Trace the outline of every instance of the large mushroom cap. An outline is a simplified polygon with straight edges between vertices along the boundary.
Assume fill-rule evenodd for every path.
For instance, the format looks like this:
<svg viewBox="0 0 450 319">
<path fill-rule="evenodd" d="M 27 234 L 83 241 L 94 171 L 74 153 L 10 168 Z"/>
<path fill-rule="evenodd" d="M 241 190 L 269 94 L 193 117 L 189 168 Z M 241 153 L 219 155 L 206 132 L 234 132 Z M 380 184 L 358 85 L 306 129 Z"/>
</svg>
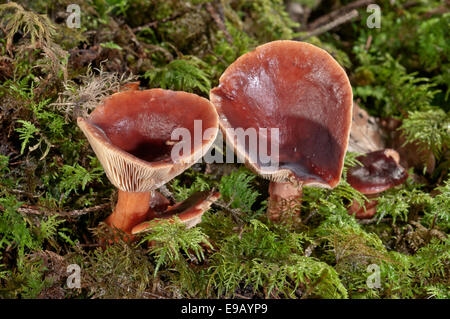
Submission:
<svg viewBox="0 0 450 319">
<path fill-rule="evenodd" d="M 237 155 L 245 159 L 248 166 L 262 176 L 275 181 L 289 181 L 293 178 L 303 184 L 312 184 L 317 186 L 330 187 L 336 186 L 340 179 L 345 153 L 347 148 L 352 116 L 352 89 L 345 71 L 326 51 L 307 43 L 294 41 L 275 41 L 258 47 L 253 51 L 242 56 L 228 67 L 220 79 L 219 86 L 212 90 L 210 96 L 211 101 L 217 108 L 221 128 L 225 131 L 228 143 L 234 145 Z M 279 167 L 275 170 L 266 168 L 260 161 L 249 161 L 248 150 L 226 134 L 226 128 L 256 128 L 279 128 Z M 266 139 L 269 146 L 271 140 L 270 133 L 265 136 L 259 133 L 258 138 Z"/>
<path fill-rule="evenodd" d="M 78 124 L 88 139 L 103 167 L 110 181 L 121 190 L 129 192 L 147 192 L 159 187 L 189 167 L 207 151 L 214 141 L 218 132 L 218 116 L 213 106 L 209 101 L 194 94 L 158 89 L 153 89 L 144 91 L 130 90 L 114 94 L 107 99 L 90 114 L 89 119 L 78 118 Z M 191 138 L 190 152 L 183 153 L 175 161 L 170 154 L 176 141 L 171 140 L 172 131 L 178 128 L 185 128 L 190 132 Z M 201 120 L 201 132 L 200 143 L 195 143 L 194 120 Z M 214 129 L 205 132 L 209 127 Z"/>
<path fill-rule="evenodd" d="M 402 184 L 407 179 L 408 175 L 406 171 L 399 163 L 399 156 L 397 152 L 391 149 L 384 149 L 359 156 L 355 158 L 363 164 L 349 168 L 347 175 L 347 180 L 352 187 L 366 195 L 379 193 L 395 186 Z"/>
</svg>

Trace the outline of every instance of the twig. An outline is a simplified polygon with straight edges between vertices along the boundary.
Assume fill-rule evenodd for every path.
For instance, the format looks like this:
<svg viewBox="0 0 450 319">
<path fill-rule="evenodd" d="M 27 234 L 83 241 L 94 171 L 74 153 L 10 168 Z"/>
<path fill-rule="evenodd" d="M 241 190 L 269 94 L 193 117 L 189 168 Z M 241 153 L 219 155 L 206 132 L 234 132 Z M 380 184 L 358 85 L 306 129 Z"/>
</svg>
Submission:
<svg viewBox="0 0 450 319">
<path fill-rule="evenodd" d="M 152 21 L 141 26 L 133 28 L 132 31 L 135 33 L 140 31 L 146 28 L 151 27 L 156 27 L 157 25 L 161 23 L 165 23 L 176 19 L 188 12 L 186 11 L 181 11 L 183 12 L 179 12 L 169 17 L 159 20 Z"/>
<path fill-rule="evenodd" d="M 313 210 L 307 217 L 305 217 L 302 221 L 303 224 L 307 224 L 310 219 L 318 213 L 318 209 Z"/>
<path fill-rule="evenodd" d="M 309 286 L 306 292 L 302 295 L 300 299 L 306 299 L 313 291 L 320 282 L 327 276 L 327 272 L 324 271 L 321 275 L 314 283 Z"/>
<path fill-rule="evenodd" d="M 111 206 L 110 202 L 104 204 L 98 205 L 83 209 L 70 211 L 56 212 L 55 213 L 50 215 L 59 215 L 63 217 L 77 217 L 91 212 L 98 211 Z M 31 215 L 49 215 L 49 214 L 38 209 L 27 205 L 23 205 L 22 207 L 19 207 L 17 211 L 20 213 Z"/>
<path fill-rule="evenodd" d="M 195 6 L 196 7 L 186 9 L 172 15 L 172 16 L 164 18 L 164 19 L 152 21 L 141 26 L 133 28 L 132 31 L 135 33 L 140 31 L 148 27 L 157 27 L 158 25 L 159 24 L 164 23 L 175 20 L 180 17 L 184 15 L 190 11 L 196 11 L 200 10 L 200 9 L 203 4 L 202 4 Z"/>
<path fill-rule="evenodd" d="M 153 297 L 157 299 L 168 299 L 168 298 L 157 294 L 146 291 L 145 292 L 144 290 L 143 295 L 147 295 Z"/>
<path fill-rule="evenodd" d="M 88 243 L 84 244 L 79 244 L 79 246 L 84 247 L 100 247 L 104 246 L 104 244 L 98 243 Z"/>
<path fill-rule="evenodd" d="M 212 205 L 216 206 L 222 209 L 235 215 L 242 215 L 242 214 L 238 209 L 234 209 L 229 207 L 229 204 L 225 204 L 223 201 L 219 200 L 215 202 Z"/>
<path fill-rule="evenodd" d="M 359 224 L 366 225 L 374 223 L 378 221 L 379 216 L 375 215 L 375 216 L 369 219 L 363 219 L 357 220 Z"/>
<path fill-rule="evenodd" d="M 83 209 L 79 210 L 75 210 L 66 212 L 59 212 L 58 214 L 62 216 L 66 216 L 71 217 L 80 216 L 89 213 L 102 210 L 106 208 L 111 207 L 111 205 L 110 203 L 106 203 L 104 204 L 98 205 Z"/>
<path fill-rule="evenodd" d="M 211 3 L 206 3 L 206 8 L 208 12 L 217 25 L 219 29 L 223 32 L 227 41 L 231 44 L 233 41 L 233 39 L 229 33 L 224 23 L 223 18 L 219 15 L 214 7 Z"/>
<path fill-rule="evenodd" d="M 376 215 L 370 219 L 358 219 L 357 221 L 359 224 L 366 225 L 374 223 L 377 223 L 378 221 L 379 216 Z M 378 222 L 386 222 L 391 220 L 391 218 L 385 217 L 387 218 L 383 218 Z"/>
<path fill-rule="evenodd" d="M 218 207 L 231 214 L 232 219 L 238 224 L 238 225 L 242 223 L 239 216 L 243 215 L 242 214 L 242 212 L 241 212 L 237 209 L 230 208 L 226 203 L 221 200 L 217 200 L 216 202 L 212 203 L 212 205 Z"/>
<path fill-rule="evenodd" d="M 373 35 L 369 35 L 366 42 L 365 47 L 365 51 L 368 51 L 371 45 L 373 37 L 371 36 Z"/>
<path fill-rule="evenodd" d="M 403 4 L 403 8 L 407 9 L 408 8 L 414 7 L 415 6 L 420 5 L 420 2 L 418 1 L 410 1 L 408 2 L 407 2 Z"/>
<path fill-rule="evenodd" d="M 311 30 L 315 29 L 324 24 L 326 24 L 330 21 L 332 21 L 338 18 L 347 12 L 351 10 L 359 8 L 377 2 L 374 0 L 357 0 L 359 1 L 352 2 L 338 9 L 320 17 L 315 20 L 309 24 L 308 25 L 308 29 Z"/>
<path fill-rule="evenodd" d="M 166 185 L 164 185 L 159 188 L 159 192 L 164 196 L 174 202 L 175 202 L 175 199 L 173 193 L 168 189 Z"/>
<path fill-rule="evenodd" d="M 17 165 L 24 163 L 26 161 L 18 161 L 10 163 L 9 164 L 10 166 Z"/>
<path fill-rule="evenodd" d="M 352 11 L 342 16 L 341 16 L 335 20 L 316 29 L 311 31 L 304 36 L 299 38 L 299 40 L 304 40 L 314 36 L 317 36 L 326 32 L 338 26 L 347 22 L 348 22 L 354 18 L 359 16 L 359 14 L 357 10 L 352 10 Z"/>
<path fill-rule="evenodd" d="M 224 57 L 219 56 L 214 52 L 210 49 L 208 47 L 207 52 L 207 53 L 211 54 L 213 56 L 219 60 L 219 61 L 225 65 L 229 64 L 222 58 Z M 206 173 L 209 168 L 210 170 L 210 166 L 212 166 L 208 163 L 206 163 L 206 166 L 207 168 L 205 172 Z"/>
<path fill-rule="evenodd" d="M 140 43 L 137 39 L 135 34 L 131 28 L 126 24 L 125 23 L 125 27 L 127 31 L 130 36 L 132 41 L 135 45 L 137 49 L 138 52 L 137 56 L 140 58 L 146 58 L 147 55 L 145 51 L 142 47 Z"/>
<path fill-rule="evenodd" d="M 171 61 L 175 58 L 173 56 L 170 52 L 170 51 L 164 48 L 157 45 L 154 45 L 146 43 L 140 43 L 144 48 L 148 50 L 147 53 L 149 55 L 153 53 L 154 52 L 160 52 L 165 56 L 166 60 Z"/>
<path fill-rule="evenodd" d="M 443 5 L 439 7 L 433 9 L 429 11 L 422 14 L 421 16 L 427 19 L 431 18 L 434 15 L 443 14 L 449 12 L 448 6 L 448 2 L 446 5 Z"/>
<path fill-rule="evenodd" d="M 32 194 L 32 193 L 17 189 L 11 189 L 10 191 L 13 193 L 18 194 L 22 194 L 30 197 L 37 198 L 41 197 L 44 193 L 45 192 L 43 192 L 39 194 Z"/>
</svg>

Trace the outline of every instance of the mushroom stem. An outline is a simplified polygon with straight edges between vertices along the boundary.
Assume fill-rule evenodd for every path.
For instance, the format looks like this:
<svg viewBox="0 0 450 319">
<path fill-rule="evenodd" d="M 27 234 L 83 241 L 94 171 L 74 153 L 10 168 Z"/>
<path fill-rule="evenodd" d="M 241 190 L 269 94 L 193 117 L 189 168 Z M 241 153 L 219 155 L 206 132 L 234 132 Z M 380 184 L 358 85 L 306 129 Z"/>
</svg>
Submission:
<svg viewBox="0 0 450 319">
<path fill-rule="evenodd" d="M 376 207 L 378 203 L 377 197 L 382 192 L 403 183 L 407 179 L 408 175 L 405 169 L 399 164 L 400 158 L 399 154 L 394 149 L 386 149 L 378 151 L 371 152 L 356 158 L 363 164 L 350 168 L 347 174 L 347 180 L 351 186 L 366 196 L 368 199 L 361 208 L 355 199 L 348 209 L 348 213 L 358 219 L 368 219 L 373 217 L 376 213 Z"/>
<path fill-rule="evenodd" d="M 134 226 L 147 220 L 152 211 L 150 208 L 151 192 L 128 192 L 119 190 L 118 195 L 118 200 L 115 208 L 113 212 L 105 221 L 105 223 L 111 226 L 122 230 L 127 233 L 131 234 L 131 230 Z"/>
<path fill-rule="evenodd" d="M 162 220 L 169 220 L 169 222 L 173 222 L 175 215 L 186 225 L 186 228 L 190 228 L 201 222 L 202 216 L 210 207 L 212 203 L 216 201 L 220 197 L 220 193 L 212 191 L 200 191 L 191 195 L 189 198 L 170 207 L 165 211 L 159 214 L 150 220 L 135 226 L 131 232 L 133 235 L 150 229 Z"/>
<path fill-rule="evenodd" d="M 290 182 L 275 182 L 271 181 L 269 187 L 269 202 L 268 206 L 267 213 L 268 218 L 272 221 L 277 222 L 288 217 L 296 217 L 300 215 L 300 207 L 302 195 L 302 185 L 295 185 Z"/>
</svg>

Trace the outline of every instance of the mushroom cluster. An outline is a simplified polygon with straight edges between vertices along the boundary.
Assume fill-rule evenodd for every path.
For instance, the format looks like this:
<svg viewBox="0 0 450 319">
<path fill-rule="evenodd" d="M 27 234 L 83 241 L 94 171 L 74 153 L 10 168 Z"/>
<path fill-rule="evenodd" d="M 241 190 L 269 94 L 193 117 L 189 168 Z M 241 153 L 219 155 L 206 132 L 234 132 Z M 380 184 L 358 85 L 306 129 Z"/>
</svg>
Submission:
<svg viewBox="0 0 450 319">
<path fill-rule="evenodd" d="M 118 188 L 118 201 L 112 214 L 106 219 L 106 223 L 127 233 L 136 233 L 133 228 L 151 219 L 164 216 L 163 212 L 169 208 L 169 201 L 155 190 L 191 166 L 208 151 L 218 134 L 218 116 L 213 106 L 209 101 L 194 94 L 158 89 L 149 90 L 130 90 L 116 93 L 109 97 L 90 114 L 88 118 L 78 118 L 78 125 L 84 133 L 103 167 L 108 178 L 114 186 Z M 169 216 L 173 216 L 176 212 L 192 227 L 212 201 L 217 198 L 218 194 L 210 194 L 206 196 L 200 196 L 169 209 Z M 194 143 L 195 138 L 188 141 L 187 152 L 184 147 L 175 160 L 172 151 L 175 144 L 180 141 L 172 140 L 172 132 L 178 128 L 187 129 L 192 136 L 201 133 L 201 143 Z M 201 132 L 194 132 L 196 119 L 202 121 Z M 201 205 L 200 200 L 206 201 L 207 205 Z M 140 226 L 139 231 L 146 227 Z M 183 211 L 190 212 L 183 215 Z"/>
<path fill-rule="evenodd" d="M 303 42 L 282 40 L 267 43 L 240 57 L 226 69 L 219 81 L 219 85 L 210 91 L 210 100 L 216 107 L 219 114 L 220 127 L 227 139 L 228 145 L 232 145 L 237 155 L 244 160 L 248 167 L 261 176 L 270 180 L 268 217 L 275 222 L 284 216 L 291 206 L 285 203 L 301 201 L 303 185 L 333 188 L 339 183 L 349 138 L 352 115 L 352 89 L 348 78 L 344 70 L 329 53 L 313 45 Z M 262 132 L 259 128 L 277 128 L 279 132 L 277 143 L 279 154 L 275 170 L 272 165 L 266 165 L 257 159 L 251 158 L 248 146 L 228 133 L 230 128 L 256 129 L 258 133 L 258 145 L 271 142 L 272 136 Z"/>
<path fill-rule="evenodd" d="M 260 46 L 239 58 L 227 68 L 220 78 L 218 86 L 210 91 L 210 101 L 193 94 L 157 89 L 139 91 L 134 89 L 112 95 L 93 111 L 87 119 L 79 118 L 77 123 L 86 136 L 104 168 L 108 178 L 119 190 L 118 201 L 113 213 L 105 221 L 110 225 L 132 234 L 145 230 L 153 225 L 155 219 L 167 219 L 177 215 L 189 226 L 195 225 L 204 211 L 219 197 L 218 193 L 201 192 L 174 206 L 156 190 L 189 167 L 206 152 L 213 143 L 220 127 L 229 144 L 249 168 L 261 176 L 270 180 L 269 193 L 268 217 L 274 221 L 282 220 L 292 208 L 298 216 L 303 185 L 333 188 L 339 183 L 349 139 L 352 116 L 352 89 L 345 71 L 329 53 L 311 44 L 295 41 L 275 41 Z M 178 141 L 172 139 L 172 132 L 178 128 L 184 128 L 195 135 L 195 120 L 202 120 L 201 143 L 191 143 L 176 160 L 171 155 L 174 146 Z M 238 139 L 229 129 L 256 130 L 256 158 L 244 139 Z M 262 147 L 271 144 L 269 162 L 262 161 L 259 155 Z M 266 130 L 276 130 L 276 134 L 268 134 Z"/>
</svg>

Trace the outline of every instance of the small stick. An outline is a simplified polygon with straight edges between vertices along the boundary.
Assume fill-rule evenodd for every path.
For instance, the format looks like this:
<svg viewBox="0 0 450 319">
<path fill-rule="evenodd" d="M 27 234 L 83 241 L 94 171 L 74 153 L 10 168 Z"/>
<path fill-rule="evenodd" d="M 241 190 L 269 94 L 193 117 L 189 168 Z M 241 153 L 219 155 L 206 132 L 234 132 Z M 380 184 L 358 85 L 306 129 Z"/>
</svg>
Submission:
<svg viewBox="0 0 450 319">
<path fill-rule="evenodd" d="M 365 219 L 357 220 L 358 223 L 364 225 L 366 225 L 374 223 L 378 221 L 379 217 L 380 216 L 374 215 L 375 216 L 369 219 Z"/>
<path fill-rule="evenodd" d="M 332 29 L 353 19 L 354 18 L 359 16 L 359 14 L 357 10 L 352 10 L 352 11 L 340 17 L 335 20 L 316 29 L 310 32 L 305 36 L 300 38 L 299 40 L 303 40 L 302 41 L 311 37 L 320 35 Z"/>
<path fill-rule="evenodd" d="M 342 16 L 345 12 L 365 6 L 377 2 L 374 0 L 357 0 L 359 1 L 352 2 L 338 9 L 320 17 L 315 20 L 308 25 L 308 29 L 311 30 L 315 29 L 320 26 L 327 23 L 328 22 L 334 20 L 340 16 Z"/>
<path fill-rule="evenodd" d="M 175 20 L 180 17 L 181 17 L 186 14 L 190 11 L 196 11 L 200 10 L 203 5 L 204 4 L 200 4 L 192 8 L 188 8 L 176 13 L 169 17 L 164 18 L 164 19 L 152 21 L 145 24 L 134 28 L 131 30 L 135 33 L 140 31 L 148 27 L 157 27 L 158 25 L 159 24 L 164 23 Z"/>
<path fill-rule="evenodd" d="M 308 216 L 303 219 L 302 222 L 303 224 L 307 224 L 310 219 L 318 213 L 318 211 L 316 208 L 315 210 L 311 212 Z"/>
<path fill-rule="evenodd" d="M 217 25 L 220 30 L 224 33 L 226 39 L 229 43 L 233 43 L 233 40 L 226 27 L 223 20 L 219 14 L 217 12 L 211 3 L 206 3 L 206 8 L 209 13 Z"/>
<path fill-rule="evenodd" d="M 111 203 L 106 203 L 104 204 L 98 205 L 83 209 L 79 210 L 68 211 L 58 212 L 54 213 L 54 215 L 59 215 L 65 217 L 77 217 L 85 214 L 88 213 L 101 210 L 105 208 L 110 207 Z M 21 213 L 32 215 L 48 215 L 47 213 L 40 211 L 40 210 L 27 205 L 23 205 L 23 206 L 18 208 L 17 210 L 20 214 Z"/>
<path fill-rule="evenodd" d="M 306 292 L 302 295 L 300 299 L 306 299 L 313 291 L 320 282 L 326 277 L 327 273 L 327 272 L 324 271 L 318 279 L 308 287 Z"/>
<path fill-rule="evenodd" d="M 368 51 L 371 45 L 373 37 L 371 36 L 373 35 L 369 35 L 366 42 L 365 47 L 365 51 Z"/>
<path fill-rule="evenodd" d="M 240 216 L 238 215 L 242 215 L 242 214 L 238 209 L 234 209 L 229 207 L 231 205 L 225 203 L 221 200 L 215 201 L 212 205 L 220 208 L 228 212 Z"/>
<path fill-rule="evenodd" d="M 153 297 L 157 299 L 167 299 L 167 297 L 162 296 L 151 292 L 145 291 L 142 293 L 145 295 L 149 295 L 147 296 Z"/>
<path fill-rule="evenodd" d="M 159 24 L 161 23 L 165 23 L 176 19 L 188 12 L 186 11 L 181 11 L 183 12 L 179 12 L 169 17 L 167 17 L 161 20 L 158 20 L 152 21 L 141 26 L 136 27 L 130 30 L 135 33 L 140 31 L 146 28 L 151 27 L 155 27 Z"/>
<path fill-rule="evenodd" d="M 76 216 L 80 216 L 90 212 L 99 211 L 108 207 L 112 207 L 110 203 L 106 203 L 104 204 L 98 205 L 83 209 L 79 210 L 75 210 L 66 212 L 59 212 L 58 214 L 62 216 L 69 216 L 71 217 Z"/>
<path fill-rule="evenodd" d="M 421 14 L 421 16 L 427 19 L 428 19 L 434 15 L 441 14 L 443 14 L 449 12 L 448 5 L 447 3 L 447 6 L 445 5 L 435 8 L 427 12 Z"/>
</svg>

